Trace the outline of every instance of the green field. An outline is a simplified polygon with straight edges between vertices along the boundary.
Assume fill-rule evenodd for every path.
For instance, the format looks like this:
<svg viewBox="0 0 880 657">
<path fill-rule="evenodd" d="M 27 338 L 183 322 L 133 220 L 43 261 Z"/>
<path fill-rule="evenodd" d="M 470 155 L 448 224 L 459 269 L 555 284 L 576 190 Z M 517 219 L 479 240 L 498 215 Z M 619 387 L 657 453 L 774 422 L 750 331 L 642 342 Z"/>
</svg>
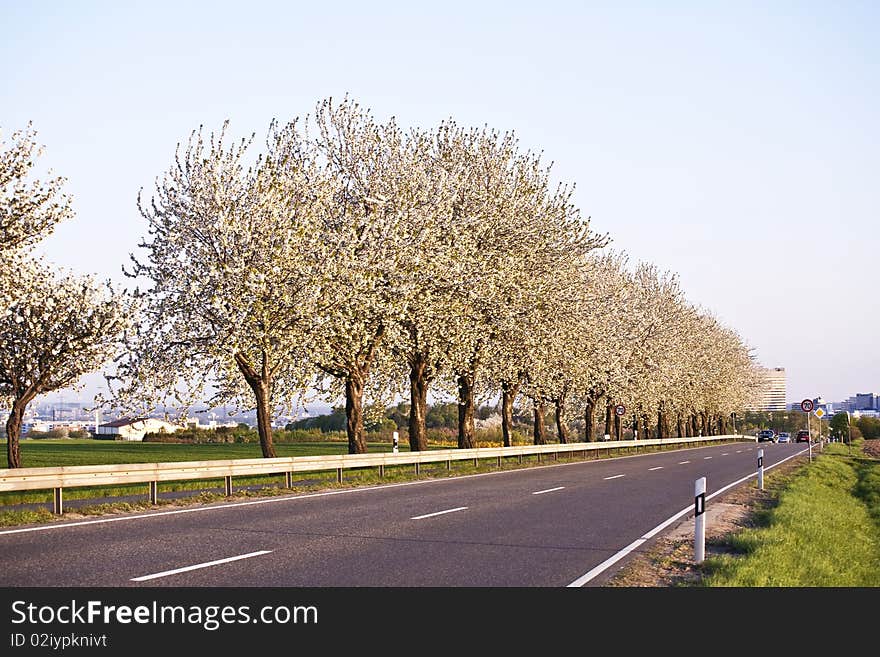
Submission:
<svg viewBox="0 0 880 657">
<path fill-rule="evenodd" d="M 65 439 L 61 440 L 22 440 L 21 445 L 23 467 L 45 467 L 79 465 L 144 463 L 259 458 L 263 457 L 258 443 L 242 443 L 183 444 L 128 441 L 78 440 Z M 282 457 L 347 453 L 347 441 L 318 442 L 278 443 L 276 447 L 277 456 Z M 392 451 L 390 443 L 368 443 L 368 450 L 372 452 Z M 400 450 L 408 450 L 408 446 L 401 445 Z"/>
<path fill-rule="evenodd" d="M 241 444 L 229 443 L 202 444 L 146 443 L 133 441 L 65 440 L 24 440 L 21 444 L 23 467 L 37 467 L 193 461 L 258 458 L 262 456 L 259 445 L 252 443 Z M 66 500 L 132 496 L 145 497 L 146 483 L 109 487 L 65 488 L 64 495 Z M 275 444 L 278 457 L 334 454 L 347 454 L 347 443 L 338 441 Z M 52 502 L 52 493 L 48 490 L 0 492 L 0 507 L 14 505 Z M 223 487 L 222 479 L 160 483 L 159 492 L 194 491 Z M 239 477 L 235 482 L 237 486 L 281 486 L 280 477 L 274 476 Z M 335 473 L 319 472 L 302 475 L 310 488 L 335 484 Z M 27 514 L 22 517 L 17 511 L 0 518 L 0 525 L 16 524 L 40 519 Z M 391 451 L 390 443 L 367 443 L 371 452 Z M 364 476 L 352 470 L 348 478 L 352 484 Z M 401 450 L 408 451 L 408 446 L 400 445 Z"/>
<path fill-rule="evenodd" d="M 763 526 L 738 533 L 728 543 L 737 554 L 708 559 L 704 565 L 703 585 L 715 587 L 880 587 L 880 460 L 864 457 L 854 445 L 851 453 L 845 446 L 834 444 L 828 446 L 815 462 L 802 470 L 779 495 L 778 505 L 765 513 Z"/>
</svg>

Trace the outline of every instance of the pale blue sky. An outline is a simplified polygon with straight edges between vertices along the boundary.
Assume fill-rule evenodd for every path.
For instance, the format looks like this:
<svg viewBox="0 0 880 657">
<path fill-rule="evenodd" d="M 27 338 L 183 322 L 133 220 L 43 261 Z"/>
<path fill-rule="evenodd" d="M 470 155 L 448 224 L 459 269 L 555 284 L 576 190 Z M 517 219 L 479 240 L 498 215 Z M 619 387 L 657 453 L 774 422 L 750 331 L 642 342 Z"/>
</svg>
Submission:
<svg viewBox="0 0 880 657">
<path fill-rule="evenodd" d="M 880 72 L 880 8 L 873 2 L 666 3 L 448 2 L 420 6 L 412 2 L 23 2 L 0 0 L 2 83 L 0 87 L 0 125 L 6 134 L 32 120 L 47 151 L 43 161 L 68 178 L 78 214 L 45 243 L 44 253 L 60 266 L 121 280 L 120 270 L 146 227 L 135 206 L 136 195 L 170 164 L 175 144 L 201 124 L 215 129 L 228 117 L 236 134 L 264 133 L 269 121 L 309 113 L 320 98 L 348 93 L 382 117 L 394 114 L 403 125 L 430 126 L 450 115 L 460 122 L 516 130 L 524 147 L 543 150 L 559 179 L 577 182 L 577 203 L 598 231 L 611 233 L 614 247 L 678 273 L 689 299 L 711 310 L 752 344 L 763 365 L 787 367 L 789 401 L 820 395 L 835 401 L 857 392 L 880 391 L 878 259 L 880 255 Z"/>
</svg>

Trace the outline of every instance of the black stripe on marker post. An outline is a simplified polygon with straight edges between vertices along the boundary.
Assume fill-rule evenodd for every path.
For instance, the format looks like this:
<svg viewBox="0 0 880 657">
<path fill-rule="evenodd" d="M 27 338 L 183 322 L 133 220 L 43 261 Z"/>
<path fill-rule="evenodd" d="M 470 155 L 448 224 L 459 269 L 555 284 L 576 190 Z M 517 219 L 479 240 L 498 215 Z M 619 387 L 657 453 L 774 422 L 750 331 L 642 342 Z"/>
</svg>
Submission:
<svg viewBox="0 0 880 657">
<path fill-rule="evenodd" d="M 695 496 L 695 517 L 701 515 L 705 512 L 705 492 Z"/>
</svg>

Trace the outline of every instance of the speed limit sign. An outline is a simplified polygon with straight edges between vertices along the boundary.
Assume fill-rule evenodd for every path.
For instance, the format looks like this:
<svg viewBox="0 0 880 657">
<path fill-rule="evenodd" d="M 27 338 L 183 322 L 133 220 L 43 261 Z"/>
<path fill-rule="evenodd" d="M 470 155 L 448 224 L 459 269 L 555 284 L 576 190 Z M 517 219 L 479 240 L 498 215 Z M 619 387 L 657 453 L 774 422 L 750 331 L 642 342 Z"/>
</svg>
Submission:
<svg viewBox="0 0 880 657">
<path fill-rule="evenodd" d="M 801 407 L 803 411 L 808 413 L 813 410 L 814 406 L 813 401 L 809 399 L 804 399 L 801 403 Z"/>
<path fill-rule="evenodd" d="M 615 406 L 615 411 L 616 415 L 621 416 L 625 415 L 626 411 L 626 407 L 623 404 L 619 404 Z"/>
</svg>

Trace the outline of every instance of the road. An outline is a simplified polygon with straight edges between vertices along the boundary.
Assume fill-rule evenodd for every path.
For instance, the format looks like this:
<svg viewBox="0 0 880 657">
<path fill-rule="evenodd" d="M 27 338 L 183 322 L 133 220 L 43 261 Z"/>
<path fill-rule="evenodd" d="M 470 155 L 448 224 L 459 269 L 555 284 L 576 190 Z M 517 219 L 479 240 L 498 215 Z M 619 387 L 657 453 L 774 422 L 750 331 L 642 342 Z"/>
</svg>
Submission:
<svg viewBox="0 0 880 657">
<path fill-rule="evenodd" d="M 803 445 L 737 443 L 451 478 L 217 504 L 0 531 L 0 550 L 8 557 L 0 574 L 1 586 L 253 586 L 257 587 L 414 586 L 599 586 L 624 562 L 621 550 L 640 546 L 655 528 L 692 505 L 694 480 L 706 475 L 709 494 L 755 472 L 758 447 L 764 450 L 764 468 L 806 450 Z M 742 485 L 754 485 L 754 477 Z"/>
</svg>

